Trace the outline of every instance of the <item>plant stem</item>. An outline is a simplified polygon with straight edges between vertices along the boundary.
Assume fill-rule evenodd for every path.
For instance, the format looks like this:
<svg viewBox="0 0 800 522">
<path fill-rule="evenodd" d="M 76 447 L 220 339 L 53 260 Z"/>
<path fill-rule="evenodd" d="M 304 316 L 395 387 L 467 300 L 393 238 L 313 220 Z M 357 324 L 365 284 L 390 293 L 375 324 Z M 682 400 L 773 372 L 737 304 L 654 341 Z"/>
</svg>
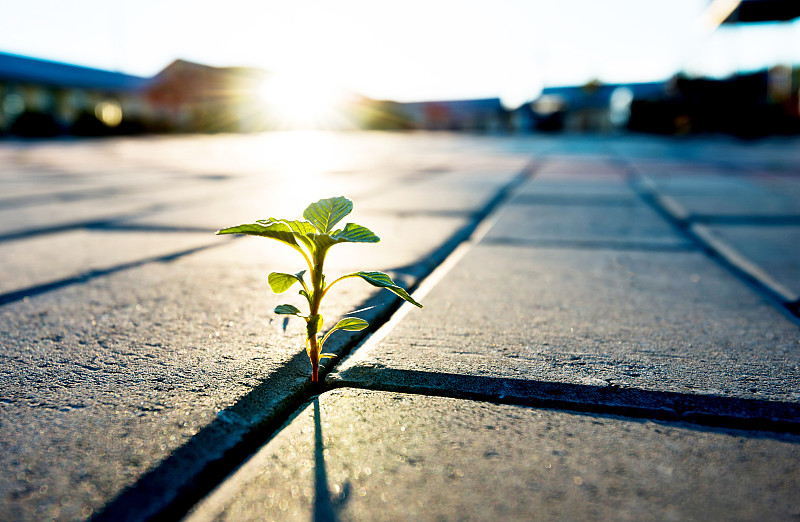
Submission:
<svg viewBox="0 0 800 522">
<path fill-rule="evenodd" d="M 310 306 L 310 313 L 309 317 L 314 317 L 318 315 L 322 299 L 324 296 L 324 280 L 323 267 L 326 251 L 322 250 L 315 252 L 314 263 L 311 271 L 312 283 L 312 298 Z M 312 367 L 312 382 L 317 384 L 318 380 L 319 360 L 320 349 L 318 345 L 317 336 L 318 332 L 314 332 L 312 336 L 307 334 L 307 340 L 309 348 L 308 352 Z"/>
<path fill-rule="evenodd" d="M 312 382 L 317 384 L 319 377 L 318 379 L 319 363 L 319 349 L 317 345 L 316 335 L 312 338 L 308 338 L 309 348 L 308 353 L 310 358 L 312 369 Z"/>
</svg>

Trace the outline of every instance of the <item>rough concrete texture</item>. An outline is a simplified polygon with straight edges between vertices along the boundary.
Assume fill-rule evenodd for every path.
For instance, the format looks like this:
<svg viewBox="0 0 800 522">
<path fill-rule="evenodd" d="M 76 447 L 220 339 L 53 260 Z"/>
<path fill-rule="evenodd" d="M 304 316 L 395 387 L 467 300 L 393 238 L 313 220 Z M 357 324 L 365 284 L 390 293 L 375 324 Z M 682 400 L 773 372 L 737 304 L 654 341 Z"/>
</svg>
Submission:
<svg viewBox="0 0 800 522">
<path fill-rule="evenodd" d="M 494 228 L 424 299 L 426 309 L 407 316 L 376 350 L 368 343 L 340 374 L 353 384 L 585 410 L 650 419 L 691 419 L 695 424 L 679 432 L 706 436 L 710 423 L 798 432 L 797 328 L 745 286 L 688 245 L 642 205 L 629 185 L 631 169 L 661 175 L 686 167 L 718 173 L 730 168 L 768 193 L 790 192 L 793 166 L 800 164 L 796 147 L 624 138 L 505 137 L 369 133 L 274 133 L 257 136 L 179 136 L 63 142 L 0 142 L 0 267 L 4 275 L 0 303 L 0 520 L 102 518 L 139 520 L 156 513 L 173 519 L 216 483 L 309 395 L 309 361 L 300 346 L 303 321 L 274 317 L 272 309 L 281 302 L 301 303 L 295 292 L 272 296 L 264 281 L 270 271 L 296 272 L 303 266 L 297 254 L 272 241 L 213 237 L 217 228 L 269 217 L 295 217 L 316 198 L 344 194 L 356 201 L 352 220 L 372 228 L 384 239 L 380 245 L 344 245 L 333 250 L 326 267 L 334 274 L 365 268 L 389 271 L 406 286 L 420 280 L 511 185 L 520 196 Z M 435 421 L 472 432 L 452 411 L 478 409 L 488 416 L 527 408 L 416 398 L 402 418 L 428 428 L 427 440 L 437 441 Z M 325 300 L 326 324 L 357 307 L 376 305 L 360 315 L 370 320 L 391 312 L 390 293 L 348 280 Z M 509 431 L 504 448 L 479 450 L 497 476 L 514 476 L 513 465 L 526 469 L 527 431 Z M 561 454 L 576 469 L 562 481 L 588 480 L 632 513 L 645 513 L 640 496 L 627 495 L 611 473 L 595 478 Z M 746 487 L 763 475 L 747 452 L 728 473 Z M 589 417 L 554 414 L 552 444 L 572 442 L 565 434 Z M 394 505 L 418 509 L 411 490 L 418 476 L 403 473 L 404 495 Z M 473 501 L 470 488 L 451 489 L 442 509 Z M 798 460 L 790 450 L 775 468 L 775 481 L 795 487 L 784 468 Z M 486 462 L 456 451 L 466 477 Z M 377 393 L 356 404 L 359 412 L 384 411 Z M 370 499 L 371 485 L 348 496 L 345 478 L 334 498 Z M 339 351 L 360 334 L 333 335 L 325 349 Z M 599 456 L 622 445 L 610 434 L 598 440 Z M 426 455 L 426 469 L 442 470 L 430 449 L 402 453 Z M 190 493 L 172 512 L 159 511 L 187 487 Z M 540 490 L 572 502 L 559 484 Z M 683 516 L 683 489 L 669 500 Z M 797 444 L 774 434 L 763 436 L 768 443 Z M 668 453 L 662 466 L 684 462 L 679 454 Z M 649 471 L 629 460 L 626 475 Z M 734 439 L 745 446 L 761 438 L 737 434 Z M 346 451 L 368 455 L 355 438 Z M 377 435 L 390 427 L 378 414 Z M 619 421 L 626 426 L 649 426 L 646 421 Z M 643 439 L 656 448 L 655 429 Z M 693 469 L 702 467 L 706 453 L 697 455 Z M 324 432 L 347 428 L 335 420 Z M 482 493 L 487 481 L 470 478 Z M 725 488 L 735 479 L 719 476 Z"/>
<path fill-rule="evenodd" d="M 105 510 L 107 517 L 140 519 L 156 513 L 207 466 L 288 407 L 308 389 L 310 366 L 301 343 L 303 321 L 275 316 L 271 309 L 284 302 L 302 304 L 295 291 L 277 297 L 269 292 L 265 278 L 270 271 L 296 272 L 304 268 L 302 258 L 279 243 L 258 238 L 214 237 L 215 229 L 270 216 L 299 218 L 307 203 L 332 193 L 303 194 L 303 183 L 288 188 L 280 157 L 231 167 L 231 149 L 241 157 L 265 144 L 277 154 L 282 136 L 260 140 L 237 137 L 102 141 L 92 146 L 41 144 L 19 173 L 2 169 L 1 183 L 13 182 L 18 198 L 0 202 L 16 220 L 2 221 L 0 229 L 11 233 L 31 215 L 48 226 L 30 237 L 5 238 L 0 244 L 5 277 L 0 312 L 0 375 L 3 392 L 0 404 L 0 471 L 0 518 L 5 520 L 80 519 Z M 466 166 L 458 168 L 471 180 L 460 188 L 457 174 L 439 178 L 438 169 L 448 170 L 448 140 L 415 155 L 403 139 L 404 160 L 395 160 L 400 144 L 393 139 L 364 165 L 365 154 L 304 167 L 316 191 L 365 190 L 350 218 L 373 229 L 385 239 L 379 245 L 345 245 L 333 248 L 326 267 L 331 275 L 362 269 L 388 270 L 403 285 L 412 284 L 444 254 L 439 252 L 528 161 L 502 154 L 490 180 L 483 180 Z M 435 200 L 419 204 L 415 215 L 361 211 L 372 198 L 384 198 L 411 180 L 421 195 L 435 178 L 437 190 L 460 193 L 458 212 L 437 216 Z M 347 282 L 336 286 L 324 303 L 326 326 L 357 307 L 376 306 L 358 315 L 369 320 L 388 314 L 393 295 L 364 284 Z M 471 159 L 484 169 L 493 164 L 486 149 L 463 154 L 453 164 Z M 325 351 L 338 352 L 358 334 L 342 333 L 330 337 Z M 59 201 L 65 192 L 83 189 L 87 198 L 66 198 L 48 215 L 49 200 Z M 371 140 L 329 137 L 339 151 Z M 141 199 L 153 205 L 148 213 L 128 214 L 126 209 Z M 394 166 L 382 177 L 369 170 L 386 162 Z M 77 220 L 101 218 L 103 222 L 75 224 Z M 95 165 L 108 155 L 107 170 Z M 50 192 L 40 190 L 41 183 L 51 183 Z"/>
<path fill-rule="evenodd" d="M 7 274 L 14 274 L 13 278 L 0 280 L 0 295 L 21 291 L 60 281 L 87 276 L 98 272 L 111 271 L 123 266 L 145 262 L 174 254 L 219 244 L 219 240 L 208 233 L 168 233 L 132 231 L 110 231 L 75 229 L 54 235 L 38 235 L 23 241 L 0 242 L 0 271 Z"/>
<path fill-rule="evenodd" d="M 645 211 L 646 219 L 625 220 L 615 216 L 619 206 L 584 206 L 579 209 L 604 209 L 589 221 L 569 218 L 576 206 L 563 201 L 556 205 L 508 205 L 500 211 L 493 227 L 425 297 L 426 312 L 405 317 L 386 337 L 349 357 L 329 378 L 334 383 L 402 390 L 423 390 L 427 393 L 470 394 L 537 403 L 579 404 L 592 409 L 597 403 L 679 417 L 724 417 L 740 422 L 778 422 L 796 425 L 800 412 L 797 384 L 800 380 L 800 334 L 797 325 L 699 251 L 662 251 L 664 244 L 685 245 L 678 233 Z M 551 219 L 562 241 L 554 245 L 528 240 L 533 231 L 548 234 L 548 222 L 541 223 L 533 216 L 549 214 L 551 207 L 561 211 L 562 219 Z M 579 240 L 606 230 L 603 241 L 589 245 Z M 660 235 L 669 242 L 659 245 L 651 242 Z M 538 184 L 538 177 L 522 189 Z"/>
<path fill-rule="evenodd" d="M 696 428 L 690 425 L 634 420 L 611 416 L 589 415 L 444 398 L 346 389 L 326 393 L 304 408 L 282 431 L 195 510 L 188 520 L 463 520 L 774 520 L 795 518 L 800 512 L 796 492 L 800 486 L 795 464 L 800 460 L 800 438 L 793 436 Z"/>
<path fill-rule="evenodd" d="M 743 177 L 730 178 L 724 171 L 705 175 L 701 173 L 692 173 L 677 175 L 651 176 L 659 191 L 674 199 L 685 208 L 695 218 L 707 220 L 714 216 L 721 216 L 741 219 L 756 216 L 767 216 L 775 218 L 800 215 L 800 202 L 792 194 L 773 190 L 760 180 Z"/>
<path fill-rule="evenodd" d="M 328 378 L 335 382 L 403 390 L 421 389 L 433 393 L 477 393 L 497 398 L 609 404 L 658 412 L 664 408 L 678 413 L 773 418 L 796 423 L 800 412 L 797 384 L 800 380 L 799 328 L 762 299 L 698 253 L 552 249 L 477 246 L 424 297 L 425 313 L 409 314 L 381 342 L 357 351 Z"/>
<path fill-rule="evenodd" d="M 714 235 L 735 249 L 762 269 L 777 281 L 789 289 L 795 298 L 800 295 L 800 226 L 796 225 L 775 223 L 775 226 L 752 225 L 728 226 L 708 226 Z"/>
<path fill-rule="evenodd" d="M 672 227 L 652 209 L 636 199 L 632 194 L 627 197 L 612 198 L 589 196 L 565 198 L 550 196 L 546 198 L 518 195 L 502 211 L 501 219 L 485 238 L 485 242 L 500 243 L 558 245 L 579 243 L 589 246 L 667 249 L 694 249 L 693 243 L 686 238 L 676 235 Z"/>
</svg>

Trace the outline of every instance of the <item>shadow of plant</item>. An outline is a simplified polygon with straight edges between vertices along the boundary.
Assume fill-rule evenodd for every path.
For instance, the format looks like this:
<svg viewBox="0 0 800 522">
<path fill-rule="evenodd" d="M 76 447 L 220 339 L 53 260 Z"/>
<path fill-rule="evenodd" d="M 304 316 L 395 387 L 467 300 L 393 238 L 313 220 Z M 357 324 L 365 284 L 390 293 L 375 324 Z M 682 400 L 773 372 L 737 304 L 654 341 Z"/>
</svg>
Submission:
<svg viewBox="0 0 800 522">
<path fill-rule="evenodd" d="M 314 401 L 315 451 L 315 490 L 313 520 L 317 522 L 329 522 L 338 520 L 338 514 L 348 500 L 351 486 L 349 481 L 345 482 L 341 492 L 336 497 L 331 498 L 324 458 L 324 445 L 322 433 L 319 399 L 315 397 Z"/>
</svg>

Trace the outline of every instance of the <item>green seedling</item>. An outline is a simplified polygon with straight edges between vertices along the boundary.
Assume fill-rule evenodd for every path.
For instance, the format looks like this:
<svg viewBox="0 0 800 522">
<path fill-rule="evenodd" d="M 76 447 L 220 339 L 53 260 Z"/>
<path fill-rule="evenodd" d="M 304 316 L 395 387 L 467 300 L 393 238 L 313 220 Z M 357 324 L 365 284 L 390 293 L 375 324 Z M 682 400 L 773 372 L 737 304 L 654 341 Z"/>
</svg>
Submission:
<svg viewBox="0 0 800 522">
<path fill-rule="evenodd" d="M 293 274 L 274 272 L 268 275 L 268 284 L 274 292 L 279 294 L 288 290 L 296 283 L 300 284 L 299 294 L 306 299 L 309 309 L 307 316 L 292 304 L 281 304 L 273 311 L 278 314 L 299 316 L 306 321 L 306 349 L 312 365 L 312 382 L 318 382 L 319 360 L 336 356 L 322 351 L 325 342 L 332 333 L 338 330 L 353 331 L 363 330 L 369 323 L 363 319 L 351 317 L 342 319 L 323 335 L 323 317 L 320 312 L 321 302 L 333 285 L 348 278 L 359 278 L 376 287 L 386 289 L 418 307 L 423 307 L 386 274 L 378 271 L 361 271 L 343 275 L 327 285 L 323 267 L 326 256 L 332 246 L 342 243 L 376 243 L 381 240 L 369 229 L 354 223 L 348 223 L 341 229 L 333 230 L 334 226 L 352 211 L 353 202 L 345 197 L 336 197 L 320 200 L 308 206 L 302 214 L 306 221 L 271 218 L 220 230 L 216 234 L 243 234 L 271 238 L 290 246 L 302 255 L 309 269 Z M 305 280 L 306 271 L 310 282 L 310 287 Z"/>
</svg>

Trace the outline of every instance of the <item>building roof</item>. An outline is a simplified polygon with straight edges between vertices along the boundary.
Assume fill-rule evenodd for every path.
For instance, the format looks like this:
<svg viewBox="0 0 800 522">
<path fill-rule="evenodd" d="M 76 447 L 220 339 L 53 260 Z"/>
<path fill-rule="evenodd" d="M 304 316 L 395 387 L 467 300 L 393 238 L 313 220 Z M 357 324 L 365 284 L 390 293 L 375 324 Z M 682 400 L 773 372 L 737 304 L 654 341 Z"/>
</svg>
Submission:
<svg viewBox="0 0 800 522">
<path fill-rule="evenodd" d="M 27 83 L 45 84 L 60 87 L 66 87 L 108 90 L 134 90 L 143 87 L 150 79 L 131 75 L 52 61 L 32 58 L 6 53 L 0 53 L 0 80 Z"/>
<path fill-rule="evenodd" d="M 666 89 L 666 82 L 645 82 L 639 83 L 604 84 L 599 83 L 580 86 L 547 87 L 543 89 L 542 96 L 558 96 L 573 109 L 582 108 L 607 106 L 613 93 L 619 88 L 629 89 L 632 95 L 638 99 L 657 97 L 663 95 Z"/>
<path fill-rule="evenodd" d="M 751 23 L 774 22 L 786 22 L 794 19 L 800 17 L 800 3 L 796 0 L 742 0 L 736 8 L 722 23 L 727 24 Z"/>
</svg>

